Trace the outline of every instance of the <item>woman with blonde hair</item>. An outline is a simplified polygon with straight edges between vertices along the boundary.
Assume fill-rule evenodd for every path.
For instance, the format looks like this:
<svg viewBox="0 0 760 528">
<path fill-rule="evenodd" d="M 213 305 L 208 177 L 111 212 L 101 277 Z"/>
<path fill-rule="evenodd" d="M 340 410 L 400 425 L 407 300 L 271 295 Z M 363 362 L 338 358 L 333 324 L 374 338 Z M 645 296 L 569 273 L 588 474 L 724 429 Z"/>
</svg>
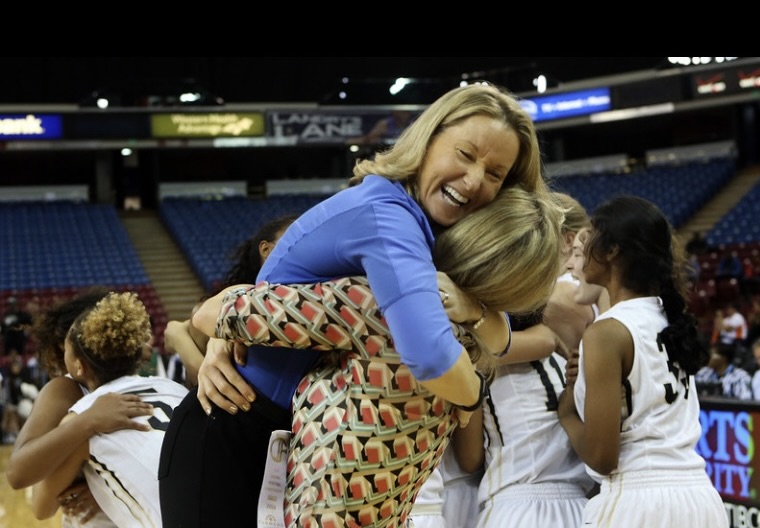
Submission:
<svg viewBox="0 0 760 528">
<path fill-rule="evenodd" d="M 394 346 L 413 375 L 427 390 L 460 406 L 455 414 L 464 425 L 479 402 L 483 379 L 475 372 L 467 352 L 455 336 L 440 299 L 432 253 L 436 236 L 491 203 L 502 188 L 521 186 L 529 192 L 546 195 L 535 126 L 514 96 L 494 86 L 478 84 L 453 89 L 436 100 L 409 125 L 390 149 L 357 164 L 350 186 L 311 208 L 289 227 L 264 264 L 257 279 L 280 284 L 301 284 L 361 275 L 366 277 L 393 337 Z M 235 367 L 229 348 L 212 342 L 198 372 L 198 388 L 180 407 L 167 432 L 161 475 L 162 506 L 168 526 L 225 522 L 219 516 L 227 503 L 242 503 L 259 494 L 271 431 L 291 428 L 291 401 L 303 377 L 315 367 L 321 351 L 280 349 L 275 353 L 268 347 L 250 346 L 244 366 Z M 503 350 L 508 341 L 507 322 L 495 312 L 485 314 L 478 305 L 465 318 L 501 335 L 491 348 Z M 193 318 L 193 325 L 212 336 L 226 291 L 206 301 Z M 237 448 L 246 449 L 246 457 L 237 456 Z M 228 512 L 232 524 L 236 512 Z"/>
<path fill-rule="evenodd" d="M 234 288 L 225 293 L 215 335 L 249 344 L 344 351 L 338 355 L 323 353 L 323 366 L 312 371 L 301 383 L 293 398 L 293 437 L 291 441 L 285 516 L 286 526 L 357 522 L 364 526 L 370 519 L 379 526 L 402 526 L 424 481 L 437 465 L 457 421 L 453 419 L 455 406 L 421 386 L 395 349 L 366 279 L 359 276 L 313 284 L 281 285 L 262 283 Z M 458 295 L 471 295 L 493 311 L 522 313 L 534 311 L 546 303 L 556 278 L 563 211 L 552 199 L 514 187 L 501 191 L 493 203 L 461 220 L 438 237 L 433 255 L 437 269 L 460 288 Z M 474 324 L 456 325 L 460 338 L 485 376 L 491 378 L 494 353 L 488 349 L 488 336 L 479 337 Z M 406 444 L 405 449 L 385 451 L 379 468 L 365 457 L 370 446 L 397 445 Z M 300 315 L 306 303 L 319 307 L 325 318 L 306 325 Z M 339 425 L 324 431 L 311 425 L 333 420 Z M 441 285 L 444 306 L 450 303 L 447 281 Z M 268 331 L 252 334 L 252 323 L 268 326 Z M 369 487 L 360 494 L 354 486 Z M 398 482 L 388 476 L 392 474 L 402 476 Z M 278 306 L 275 316 L 267 307 Z M 379 512 L 365 518 L 366 511 Z M 356 317 L 365 323 L 358 327 Z M 425 437 L 423 445 L 414 446 Z"/>
</svg>

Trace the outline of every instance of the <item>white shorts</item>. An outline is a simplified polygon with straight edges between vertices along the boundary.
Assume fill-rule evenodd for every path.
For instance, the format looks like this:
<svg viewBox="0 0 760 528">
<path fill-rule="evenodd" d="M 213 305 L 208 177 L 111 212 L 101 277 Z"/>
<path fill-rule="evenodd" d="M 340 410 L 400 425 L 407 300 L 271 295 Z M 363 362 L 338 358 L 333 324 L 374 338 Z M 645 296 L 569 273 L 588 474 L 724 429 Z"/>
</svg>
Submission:
<svg viewBox="0 0 760 528">
<path fill-rule="evenodd" d="M 442 514 L 440 507 L 431 506 L 429 509 L 425 506 L 419 507 L 416 506 L 411 513 L 409 526 L 413 528 L 447 528 L 448 526 Z"/>
<path fill-rule="evenodd" d="M 492 528 L 508 526 L 512 528 L 565 527 L 580 527 L 584 508 L 588 500 L 583 489 L 577 485 L 561 482 L 551 483 L 517 484 L 507 487 L 497 495 L 484 502 L 478 519 L 477 528 Z"/>
<path fill-rule="evenodd" d="M 479 484 L 482 477 L 482 472 L 478 472 L 466 477 L 460 477 L 445 483 L 444 487 L 443 516 L 446 522 L 447 528 L 474 528 L 476 524 L 479 510 L 477 497 Z"/>
<path fill-rule="evenodd" d="M 602 480 L 600 493 L 590 500 L 584 512 L 583 527 L 607 527 L 624 528 L 655 527 L 728 528 L 728 516 L 720 495 L 710 481 L 704 470 L 697 470 L 633 472 L 613 475 Z"/>
</svg>

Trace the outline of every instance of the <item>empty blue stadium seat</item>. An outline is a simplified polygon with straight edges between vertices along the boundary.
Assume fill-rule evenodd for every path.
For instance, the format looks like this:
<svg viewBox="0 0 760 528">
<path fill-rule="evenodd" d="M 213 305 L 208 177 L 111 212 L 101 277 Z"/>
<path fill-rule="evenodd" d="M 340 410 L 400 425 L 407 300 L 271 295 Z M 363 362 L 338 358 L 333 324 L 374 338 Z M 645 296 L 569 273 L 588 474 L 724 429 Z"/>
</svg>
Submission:
<svg viewBox="0 0 760 528">
<path fill-rule="evenodd" d="M 148 278 L 114 206 L 71 201 L 37 202 L 2 202 L 0 207 L 0 246 L 4 248 L 0 255 L 0 289 L 58 288 L 97 285 L 115 286 L 126 283 L 149 283 Z"/>
<path fill-rule="evenodd" d="M 212 199 L 198 197 L 182 198 L 177 197 L 165 198 L 160 203 L 159 214 L 165 226 L 183 253 L 206 290 L 213 291 L 217 282 L 221 281 L 233 263 L 232 258 L 234 251 L 239 245 L 250 237 L 265 223 L 280 216 L 301 213 L 324 199 L 327 195 L 293 195 L 275 195 L 266 199 L 251 199 L 241 196 Z"/>
</svg>

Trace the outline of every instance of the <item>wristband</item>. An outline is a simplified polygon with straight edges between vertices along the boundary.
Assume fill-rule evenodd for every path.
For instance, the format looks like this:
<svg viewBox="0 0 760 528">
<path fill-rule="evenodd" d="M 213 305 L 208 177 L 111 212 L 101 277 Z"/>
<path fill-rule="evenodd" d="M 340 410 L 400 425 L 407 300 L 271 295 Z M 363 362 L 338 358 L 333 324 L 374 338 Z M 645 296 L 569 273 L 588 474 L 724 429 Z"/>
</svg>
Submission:
<svg viewBox="0 0 760 528">
<path fill-rule="evenodd" d="M 476 370 L 475 373 L 480 379 L 479 396 L 475 403 L 468 406 L 460 405 L 457 406 L 458 408 L 467 412 L 473 412 L 482 406 L 484 399 L 487 394 L 488 390 L 485 377 L 481 372 Z"/>
<path fill-rule="evenodd" d="M 481 315 L 479 319 L 472 325 L 473 330 L 476 330 L 485 322 L 487 314 L 487 309 L 485 305 L 481 302 L 479 300 L 479 302 L 481 309 Z"/>
</svg>

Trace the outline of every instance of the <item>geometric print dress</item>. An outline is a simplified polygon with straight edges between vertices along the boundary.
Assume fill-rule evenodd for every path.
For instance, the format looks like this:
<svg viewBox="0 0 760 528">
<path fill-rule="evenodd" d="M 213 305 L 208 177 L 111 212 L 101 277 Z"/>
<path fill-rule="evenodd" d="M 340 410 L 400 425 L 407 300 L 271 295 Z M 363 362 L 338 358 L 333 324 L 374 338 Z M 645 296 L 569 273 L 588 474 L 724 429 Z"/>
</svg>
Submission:
<svg viewBox="0 0 760 528">
<path fill-rule="evenodd" d="M 253 287 L 235 289 L 225 296 L 215 331 L 218 337 L 244 343 L 329 351 L 340 359 L 312 370 L 300 383 L 292 400 L 292 428 L 284 509 L 286 527 L 321 528 L 367 527 L 398 528 L 408 526 L 409 513 L 420 488 L 439 462 L 457 424 L 451 403 L 434 395 L 418 383 L 393 347 L 391 336 L 364 277 L 350 277 L 314 284 L 292 285 L 273 285 L 263 282 Z M 463 328 L 455 328 L 463 336 Z"/>
</svg>

